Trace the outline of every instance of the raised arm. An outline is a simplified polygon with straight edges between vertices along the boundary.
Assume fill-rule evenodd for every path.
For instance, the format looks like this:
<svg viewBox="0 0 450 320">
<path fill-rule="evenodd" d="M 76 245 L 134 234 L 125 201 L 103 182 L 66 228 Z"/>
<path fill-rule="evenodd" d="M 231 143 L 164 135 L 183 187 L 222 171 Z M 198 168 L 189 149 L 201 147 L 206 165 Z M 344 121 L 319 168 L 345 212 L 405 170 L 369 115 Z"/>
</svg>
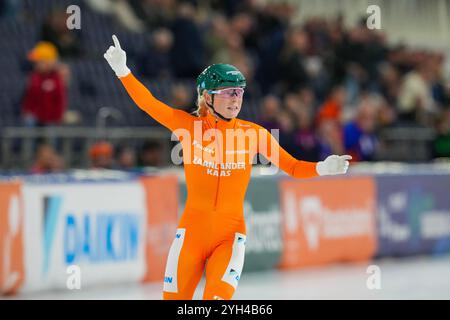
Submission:
<svg viewBox="0 0 450 320">
<path fill-rule="evenodd" d="M 193 117 L 193 116 L 183 111 L 172 108 L 154 97 L 151 93 L 131 72 L 126 63 L 126 53 L 121 47 L 117 38 L 114 34 L 112 38 L 115 46 L 110 46 L 104 56 L 107 61 L 120 80 L 130 96 L 137 106 L 144 111 L 161 124 L 173 131 L 175 129 L 181 126 L 186 125 L 186 121 Z"/>
<path fill-rule="evenodd" d="M 281 147 L 276 139 L 265 129 L 258 125 L 258 152 L 275 165 L 291 176 L 297 178 L 310 178 L 318 176 L 328 175 L 343 174 L 347 172 L 351 156 L 345 155 L 341 156 L 335 155 L 328 156 L 324 161 L 314 162 L 305 161 L 296 159 Z"/>
</svg>

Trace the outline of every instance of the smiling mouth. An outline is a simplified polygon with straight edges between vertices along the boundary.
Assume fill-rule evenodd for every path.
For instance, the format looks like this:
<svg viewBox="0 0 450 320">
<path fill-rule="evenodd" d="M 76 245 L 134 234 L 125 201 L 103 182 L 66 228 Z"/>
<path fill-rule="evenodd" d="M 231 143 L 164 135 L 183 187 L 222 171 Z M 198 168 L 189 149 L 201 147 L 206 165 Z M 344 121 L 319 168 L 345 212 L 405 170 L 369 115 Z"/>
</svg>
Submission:
<svg viewBox="0 0 450 320">
<path fill-rule="evenodd" d="M 238 107 L 236 107 L 230 106 L 232 107 L 228 107 L 226 108 L 232 111 L 237 111 L 238 109 Z"/>
</svg>

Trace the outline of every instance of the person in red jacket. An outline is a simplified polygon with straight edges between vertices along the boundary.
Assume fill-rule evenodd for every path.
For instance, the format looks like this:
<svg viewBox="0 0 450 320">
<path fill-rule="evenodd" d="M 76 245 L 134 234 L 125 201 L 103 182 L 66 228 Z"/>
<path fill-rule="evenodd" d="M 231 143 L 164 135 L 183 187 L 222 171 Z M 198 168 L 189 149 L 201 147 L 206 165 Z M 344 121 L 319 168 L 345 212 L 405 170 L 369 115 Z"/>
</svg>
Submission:
<svg viewBox="0 0 450 320">
<path fill-rule="evenodd" d="M 37 126 L 58 125 L 61 123 L 66 108 L 67 100 L 66 87 L 62 76 L 58 69 L 58 53 L 56 47 L 52 44 L 48 42 L 39 42 L 28 55 L 28 59 L 34 63 L 34 69 L 29 76 L 22 106 L 22 114 L 26 125 L 31 126 Z"/>
</svg>

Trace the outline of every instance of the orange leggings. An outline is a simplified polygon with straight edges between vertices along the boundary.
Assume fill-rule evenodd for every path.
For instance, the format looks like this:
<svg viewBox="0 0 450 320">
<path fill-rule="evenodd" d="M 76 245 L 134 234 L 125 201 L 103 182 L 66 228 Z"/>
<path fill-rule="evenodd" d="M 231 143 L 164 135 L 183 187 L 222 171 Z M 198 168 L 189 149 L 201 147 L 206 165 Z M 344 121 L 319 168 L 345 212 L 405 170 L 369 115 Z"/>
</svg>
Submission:
<svg viewBox="0 0 450 320">
<path fill-rule="evenodd" d="M 230 218 L 230 214 L 215 212 L 206 213 L 195 210 L 186 209 L 181 219 L 174 239 L 169 252 L 165 273 L 163 299 L 175 299 L 188 300 L 192 299 L 196 288 L 201 278 L 206 264 L 206 283 L 203 298 L 207 300 L 223 299 L 228 300 L 232 298 L 240 278 L 244 262 L 246 236 L 245 231 L 245 223 L 243 219 Z"/>
</svg>

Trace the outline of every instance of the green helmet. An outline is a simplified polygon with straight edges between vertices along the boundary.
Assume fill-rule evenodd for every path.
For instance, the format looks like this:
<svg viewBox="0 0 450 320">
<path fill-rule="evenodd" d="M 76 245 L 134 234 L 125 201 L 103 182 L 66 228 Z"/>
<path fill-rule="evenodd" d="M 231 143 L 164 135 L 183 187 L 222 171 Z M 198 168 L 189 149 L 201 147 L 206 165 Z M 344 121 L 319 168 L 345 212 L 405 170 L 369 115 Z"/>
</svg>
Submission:
<svg viewBox="0 0 450 320">
<path fill-rule="evenodd" d="M 205 69 L 197 78 L 196 82 L 199 95 L 201 95 L 204 90 L 212 90 L 223 87 L 240 87 L 245 88 L 246 82 L 244 75 L 235 67 L 229 64 L 213 64 Z"/>
</svg>

